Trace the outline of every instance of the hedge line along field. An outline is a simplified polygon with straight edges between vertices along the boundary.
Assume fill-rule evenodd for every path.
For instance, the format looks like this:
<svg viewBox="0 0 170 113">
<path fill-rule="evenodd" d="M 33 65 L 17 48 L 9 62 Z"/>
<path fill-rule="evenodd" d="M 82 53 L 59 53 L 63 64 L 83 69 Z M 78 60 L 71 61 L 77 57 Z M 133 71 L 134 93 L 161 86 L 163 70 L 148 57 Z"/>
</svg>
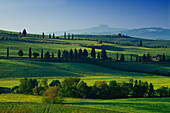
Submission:
<svg viewBox="0 0 170 113">
<path fill-rule="evenodd" d="M 75 76 L 79 77 L 83 80 L 89 85 L 93 85 L 95 81 L 100 80 L 105 80 L 107 83 L 112 80 L 117 80 L 115 81 L 121 82 L 123 81 L 128 82 L 129 80 L 130 79 L 146 81 L 153 84 L 155 88 L 158 88 L 162 86 L 166 86 L 170 87 L 170 77 L 168 76 L 163 76 L 152 74 L 144 73 L 130 72 L 114 70 L 90 64 L 76 63 L 67 62 L 65 63 L 42 62 L 38 61 L 34 61 L 16 60 L 0 59 L 0 86 L 3 87 L 8 87 L 12 88 L 14 86 L 19 85 L 19 82 L 21 78 L 28 77 L 35 78 L 39 80 L 40 81 L 43 77 L 47 77 L 49 80 L 49 84 L 52 80 L 56 79 L 60 79 L 58 80 L 62 81 L 64 77 L 71 77 Z"/>
<path fill-rule="evenodd" d="M 25 106 L 31 108 L 32 108 L 33 112 L 38 113 L 43 113 L 41 112 L 50 113 L 54 112 L 61 113 L 108 113 L 121 112 L 125 112 L 144 113 L 142 112 L 149 113 L 169 113 L 170 111 L 170 107 L 169 109 L 170 103 L 170 97 L 162 98 L 139 98 L 119 99 L 111 99 L 107 100 L 97 99 L 82 99 L 68 98 L 64 98 L 64 101 L 62 105 L 50 104 L 43 104 L 41 100 L 42 96 L 38 96 L 19 94 L 0 94 L 0 106 L 11 109 L 16 106 Z"/>
</svg>

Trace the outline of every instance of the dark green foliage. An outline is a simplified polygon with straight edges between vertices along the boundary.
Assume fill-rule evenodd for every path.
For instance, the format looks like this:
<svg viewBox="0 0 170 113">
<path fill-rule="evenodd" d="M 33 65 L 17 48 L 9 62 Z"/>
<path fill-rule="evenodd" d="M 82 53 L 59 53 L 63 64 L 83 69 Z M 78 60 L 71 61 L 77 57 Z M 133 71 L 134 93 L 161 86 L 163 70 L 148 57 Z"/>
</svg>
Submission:
<svg viewBox="0 0 170 113">
<path fill-rule="evenodd" d="M 52 58 L 54 58 L 54 53 L 52 53 Z"/>
<path fill-rule="evenodd" d="M 43 49 L 41 49 L 41 59 L 43 59 Z"/>
<path fill-rule="evenodd" d="M 64 32 L 64 39 L 66 39 L 66 32 Z"/>
<path fill-rule="evenodd" d="M 156 90 L 156 95 L 161 97 L 165 97 L 170 96 L 170 95 L 167 94 L 169 94 L 168 92 L 168 90 L 169 92 L 168 87 L 165 87 L 164 86 L 160 87 L 160 88 Z"/>
<path fill-rule="evenodd" d="M 9 47 L 7 47 L 7 58 L 9 58 Z"/>
<path fill-rule="evenodd" d="M 49 34 L 49 38 L 51 39 L 51 34 Z"/>
<path fill-rule="evenodd" d="M 142 47 L 142 41 L 140 41 L 140 47 Z"/>
<path fill-rule="evenodd" d="M 98 51 L 97 58 L 100 59 L 100 53 Z"/>
<path fill-rule="evenodd" d="M 72 40 L 74 40 L 74 34 L 72 34 Z"/>
<path fill-rule="evenodd" d="M 70 40 L 70 34 L 68 32 L 68 40 Z"/>
<path fill-rule="evenodd" d="M 33 52 L 34 59 L 35 57 L 36 59 L 39 55 L 39 53 L 35 52 Z"/>
<path fill-rule="evenodd" d="M 61 56 L 61 52 L 62 51 L 58 50 L 58 57 L 60 60 Z"/>
<path fill-rule="evenodd" d="M 19 50 L 18 53 L 18 54 L 21 58 L 24 54 L 22 50 Z"/>
<path fill-rule="evenodd" d="M 54 80 L 48 85 L 51 86 L 59 86 L 59 88 L 61 84 L 59 80 Z"/>
<path fill-rule="evenodd" d="M 24 37 L 25 36 L 26 36 L 27 33 L 25 28 L 22 33 Z"/>
<path fill-rule="evenodd" d="M 50 59 L 50 55 L 51 56 L 49 52 L 50 51 L 47 51 L 44 56 L 45 59 Z"/>
<path fill-rule="evenodd" d="M 125 58 L 124 59 L 124 54 L 122 54 L 120 58 L 120 61 L 123 62 L 124 62 Z"/>
<path fill-rule="evenodd" d="M 44 31 L 42 34 L 42 38 L 44 38 Z"/>
<path fill-rule="evenodd" d="M 151 57 L 149 53 L 148 53 L 146 57 L 146 61 L 149 62 L 151 61 Z"/>
<path fill-rule="evenodd" d="M 136 62 L 140 61 L 139 60 L 139 58 L 137 54 L 136 56 Z"/>
<path fill-rule="evenodd" d="M 118 57 L 119 57 L 117 52 L 116 56 L 117 56 L 116 60 L 118 61 Z"/>
<path fill-rule="evenodd" d="M 165 54 L 163 54 L 162 57 L 162 61 L 165 62 Z"/>
<path fill-rule="evenodd" d="M 107 55 L 105 49 L 102 49 L 101 54 L 101 58 L 103 59 L 107 59 Z"/>
<path fill-rule="evenodd" d="M 38 86 L 38 81 L 35 79 L 29 79 L 25 78 L 20 80 L 20 84 L 18 89 L 19 93 L 27 93 L 32 94 L 32 89 L 36 86 Z"/>
<path fill-rule="evenodd" d="M 155 92 L 154 94 L 154 88 L 151 82 L 149 86 L 148 96 L 150 97 L 154 97 Z"/>
<path fill-rule="evenodd" d="M 80 81 L 77 85 L 76 87 L 78 90 L 78 95 L 79 93 L 78 97 L 81 98 L 86 98 L 88 94 L 87 95 L 88 91 L 88 86 L 87 85 L 84 81 Z"/>
<path fill-rule="evenodd" d="M 31 58 L 32 54 L 31 50 L 31 46 L 29 49 L 29 58 Z"/>
<path fill-rule="evenodd" d="M 61 86 L 60 95 L 67 97 L 78 97 L 79 96 L 77 87 L 76 87 L 80 80 L 80 78 L 74 77 L 70 78 L 66 78 L 61 82 Z"/>
<path fill-rule="evenodd" d="M 146 62 L 146 55 L 144 54 L 142 58 L 142 61 L 145 62 Z"/>
<path fill-rule="evenodd" d="M 53 32 L 53 39 L 55 39 L 55 34 Z"/>
<path fill-rule="evenodd" d="M 87 58 L 88 56 L 88 52 L 85 48 L 83 52 L 83 57 Z"/>
<path fill-rule="evenodd" d="M 73 59 L 74 57 L 73 51 L 74 50 L 70 49 L 69 56 L 70 59 Z"/>
<path fill-rule="evenodd" d="M 32 90 L 33 94 L 36 95 L 42 95 L 44 91 L 44 89 L 41 85 L 40 83 L 40 86 L 35 86 Z"/>
<path fill-rule="evenodd" d="M 67 50 L 64 50 L 62 56 L 62 58 L 67 59 L 69 58 L 69 54 Z"/>
<path fill-rule="evenodd" d="M 80 60 L 82 58 L 83 54 L 81 47 L 79 50 L 78 57 Z"/>
<path fill-rule="evenodd" d="M 130 54 L 130 60 L 132 63 L 132 54 Z"/>
<path fill-rule="evenodd" d="M 77 49 L 75 49 L 74 52 L 74 58 L 77 59 L 78 57 Z"/>
<path fill-rule="evenodd" d="M 48 79 L 47 78 L 43 78 L 41 81 L 41 85 L 45 88 L 49 87 L 48 86 Z"/>
<path fill-rule="evenodd" d="M 92 58 L 96 58 L 95 48 L 93 47 L 91 51 L 91 56 Z"/>
</svg>

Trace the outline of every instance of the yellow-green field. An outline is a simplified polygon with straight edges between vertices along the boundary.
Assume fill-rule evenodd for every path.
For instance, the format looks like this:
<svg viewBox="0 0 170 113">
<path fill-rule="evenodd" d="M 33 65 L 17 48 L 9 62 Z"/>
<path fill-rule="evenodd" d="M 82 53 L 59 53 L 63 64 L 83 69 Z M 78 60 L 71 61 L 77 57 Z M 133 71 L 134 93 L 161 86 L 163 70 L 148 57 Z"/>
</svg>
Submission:
<svg viewBox="0 0 170 113">
<path fill-rule="evenodd" d="M 11 109 L 13 107 L 17 105 L 17 106 L 24 105 L 28 107 L 32 108 L 33 112 L 38 113 L 43 113 L 41 112 L 49 113 L 53 112 L 62 113 L 95 113 L 93 112 L 103 113 L 126 112 L 141 113 L 145 112 L 146 113 L 166 113 L 170 112 L 170 107 L 169 109 L 170 103 L 170 99 L 169 97 L 165 98 L 140 98 L 120 99 L 111 99 L 107 100 L 95 99 L 81 99 L 67 98 L 63 98 L 64 100 L 63 105 L 47 104 L 43 104 L 41 100 L 42 97 L 41 96 L 37 96 L 18 94 L 0 94 L 0 106 L 5 106 L 6 109 L 9 108 Z"/>
</svg>

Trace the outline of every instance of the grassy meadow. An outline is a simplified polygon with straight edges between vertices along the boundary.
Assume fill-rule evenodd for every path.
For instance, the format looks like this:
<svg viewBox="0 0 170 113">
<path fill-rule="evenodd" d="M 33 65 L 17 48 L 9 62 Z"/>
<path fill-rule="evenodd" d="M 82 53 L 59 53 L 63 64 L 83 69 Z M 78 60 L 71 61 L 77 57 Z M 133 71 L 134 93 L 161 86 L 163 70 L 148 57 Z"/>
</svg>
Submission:
<svg viewBox="0 0 170 113">
<path fill-rule="evenodd" d="M 170 103 L 170 99 L 169 97 L 165 98 L 139 98 L 119 99 L 111 99 L 107 100 L 95 99 L 80 99 L 68 98 L 64 98 L 63 97 L 64 101 L 62 105 L 48 104 L 43 104 L 41 100 L 42 96 L 37 96 L 18 94 L 0 94 L 0 105 L 3 109 L 3 107 L 12 109 L 15 106 L 22 106 L 24 105 L 31 108 L 35 113 L 43 113 L 41 112 L 50 113 L 54 112 L 61 113 L 95 113 L 93 112 L 98 113 L 96 112 L 103 113 L 112 113 L 127 112 L 131 112 L 144 113 L 142 112 L 149 113 L 166 113 L 170 112 L 170 107 L 169 109 Z"/>
<path fill-rule="evenodd" d="M 156 62 L 151 64 L 144 64 L 132 62 L 117 62 L 109 64 L 115 69 L 103 67 L 95 65 L 82 63 L 64 62 L 46 62 L 36 61 L 22 60 L 20 58 L 16 59 L 0 59 L 0 87 L 6 87 L 11 88 L 20 84 L 20 79 L 25 77 L 32 78 L 36 78 L 39 82 L 44 78 L 48 78 L 48 84 L 53 80 L 57 79 L 61 81 L 66 77 L 79 77 L 89 85 L 93 85 L 95 81 L 100 80 L 105 80 L 107 83 L 112 80 L 115 80 L 119 82 L 128 82 L 130 79 L 146 81 L 149 83 L 153 83 L 155 89 L 156 89 L 162 86 L 170 87 L 170 76 L 161 76 L 161 74 L 170 74 L 170 63 L 160 63 Z M 110 99 L 106 100 L 96 99 L 80 99 L 64 98 L 64 104 L 62 105 L 46 104 L 42 103 L 42 96 L 38 96 L 19 94 L 10 94 L 0 94 L 0 107 L 5 107 L 11 109 L 17 106 L 24 105 L 32 108 L 34 113 L 50 113 L 54 112 L 61 113 L 97 113 L 99 112 L 104 113 L 123 112 L 152 113 L 166 113 L 170 112 L 170 98 L 140 98 L 118 99 Z M 108 57 L 116 59 L 116 54 L 119 53 L 119 58 L 121 54 L 125 54 L 125 61 L 130 61 L 130 54 L 134 55 L 133 56 L 133 61 L 135 61 L 137 53 L 140 57 L 144 54 L 150 53 L 151 56 L 155 56 L 158 54 L 166 54 L 166 59 L 170 58 L 170 48 L 153 48 L 130 46 L 125 46 L 116 44 L 106 43 L 99 45 L 97 41 L 81 40 L 73 40 L 53 39 L 49 39 L 45 35 L 45 39 L 33 37 L 32 34 L 28 34 L 29 37 L 25 37 L 21 38 L 25 41 L 4 40 L 0 40 L 0 58 L 6 57 L 7 46 L 9 49 L 9 57 L 18 57 L 17 52 L 22 49 L 24 53 L 24 57 L 28 57 L 29 47 L 32 47 L 32 52 L 36 52 L 40 53 L 42 48 L 45 54 L 46 51 L 53 52 L 57 57 L 57 51 L 59 50 L 63 51 L 73 49 L 87 49 L 90 58 L 90 52 L 93 45 L 96 49 L 96 52 L 101 52 L 102 49 L 106 49 Z M 131 42 L 135 44 L 139 43 L 140 39 L 134 38 L 126 38 L 126 39 L 101 36 L 97 36 L 96 39 L 101 40 L 105 39 L 110 41 Z M 150 46 L 159 45 L 170 46 L 170 41 L 163 41 L 143 40 L 143 43 Z M 8 36 L 8 33 L 16 34 L 15 32 L 5 32 L 4 36 Z M 78 38 L 90 38 L 86 36 L 81 37 L 75 37 Z M 147 73 L 140 73 L 141 70 Z M 3 112 L 1 109 L 0 113 Z M 150 73 L 154 72 L 154 74 Z M 120 70 L 123 69 L 124 71 Z"/>
</svg>

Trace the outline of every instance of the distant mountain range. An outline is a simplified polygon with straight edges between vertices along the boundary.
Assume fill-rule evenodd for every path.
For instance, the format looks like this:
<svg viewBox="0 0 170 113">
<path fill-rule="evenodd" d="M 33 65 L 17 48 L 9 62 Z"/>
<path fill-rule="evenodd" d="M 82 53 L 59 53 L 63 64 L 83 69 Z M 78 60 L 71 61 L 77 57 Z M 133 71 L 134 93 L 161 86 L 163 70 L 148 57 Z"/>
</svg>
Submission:
<svg viewBox="0 0 170 113">
<path fill-rule="evenodd" d="M 101 25 L 97 27 L 95 27 L 84 29 L 70 30 L 66 31 L 59 31 L 53 32 L 58 35 L 63 35 L 64 32 L 66 32 L 72 34 L 77 34 L 94 35 L 112 35 L 118 33 L 119 33 L 130 36 L 135 37 L 148 39 L 163 40 L 170 40 L 170 29 L 166 29 L 157 27 L 141 28 L 137 29 L 133 29 L 117 28 L 113 28 L 106 25 Z M 49 31 L 48 33 L 50 33 Z"/>
</svg>

